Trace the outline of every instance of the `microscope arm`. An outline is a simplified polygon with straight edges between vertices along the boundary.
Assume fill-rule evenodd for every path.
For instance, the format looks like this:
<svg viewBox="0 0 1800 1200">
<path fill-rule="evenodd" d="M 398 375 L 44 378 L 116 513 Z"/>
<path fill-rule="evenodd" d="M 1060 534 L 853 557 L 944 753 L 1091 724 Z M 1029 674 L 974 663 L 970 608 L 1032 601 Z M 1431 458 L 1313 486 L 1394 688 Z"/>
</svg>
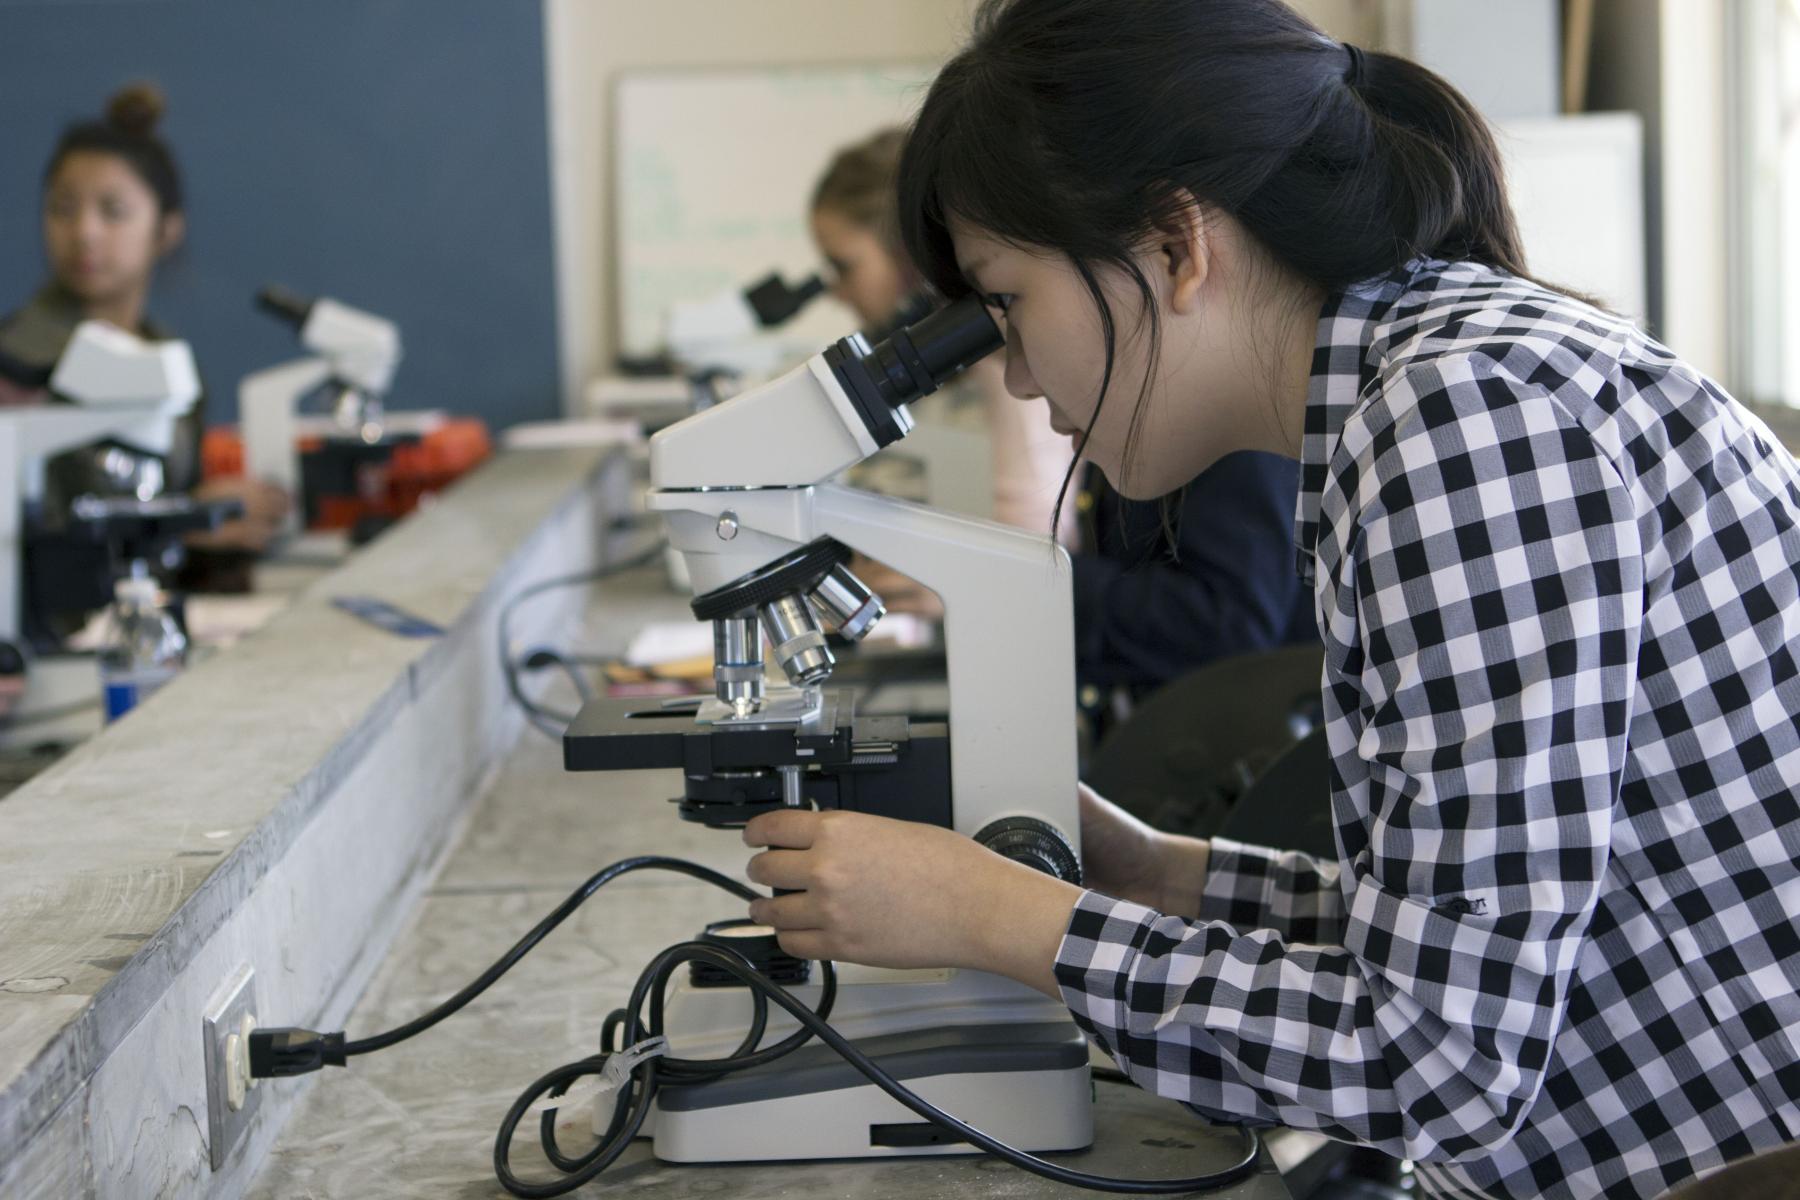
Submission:
<svg viewBox="0 0 1800 1200">
<path fill-rule="evenodd" d="M 239 410 L 244 442 L 246 475 L 273 483 L 291 494 L 297 494 L 300 480 L 297 446 L 297 411 L 299 399 L 332 378 L 332 364 L 324 358 L 312 357 L 289 361 L 245 376 L 239 386 Z"/>
</svg>

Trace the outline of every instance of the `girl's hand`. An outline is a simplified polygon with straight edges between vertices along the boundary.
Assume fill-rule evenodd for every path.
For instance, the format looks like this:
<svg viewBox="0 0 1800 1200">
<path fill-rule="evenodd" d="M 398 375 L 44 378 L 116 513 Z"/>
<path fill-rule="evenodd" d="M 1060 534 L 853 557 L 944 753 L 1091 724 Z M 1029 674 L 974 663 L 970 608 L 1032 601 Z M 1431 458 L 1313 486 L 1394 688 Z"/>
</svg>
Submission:
<svg viewBox="0 0 1800 1200">
<path fill-rule="evenodd" d="M 751 858 L 747 872 L 751 881 L 795 893 L 752 902 L 750 917 L 777 929 L 782 948 L 799 957 L 847 961 L 885 967 L 967 967 L 997 972 L 1057 997 L 1052 965 L 1081 889 L 997 855 L 964 836 L 945 828 L 854 813 L 786 809 L 759 815 L 744 828 L 746 845 L 769 848 Z"/>
<path fill-rule="evenodd" d="M 1159 832 L 1083 785 L 1079 785 L 1081 851 L 1085 886 L 1109 896 L 1141 904 L 1163 914 L 1191 917 L 1197 914 L 1210 849 L 1206 841 Z"/>
<path fill-rule="evenodd" d="M 209 479 L 191 492 L 196 501 L 239 500 L 245 508 L 242 516 L 222 523 L 217 529 L 191 534 L 187 539 L 187 545 L 214 551 L 245 551 L 261 554 L 281 530 L 291 504 L 288 494 L 278 486 L 264 481 L 240 477 Z"/>
<path fill-rule="evenodd" d="M 29 388 L 0 376 L 0 407 L 14 407 L 43 404 L 48 398 L 48 393 L 40 388 Z"/>
</svg>

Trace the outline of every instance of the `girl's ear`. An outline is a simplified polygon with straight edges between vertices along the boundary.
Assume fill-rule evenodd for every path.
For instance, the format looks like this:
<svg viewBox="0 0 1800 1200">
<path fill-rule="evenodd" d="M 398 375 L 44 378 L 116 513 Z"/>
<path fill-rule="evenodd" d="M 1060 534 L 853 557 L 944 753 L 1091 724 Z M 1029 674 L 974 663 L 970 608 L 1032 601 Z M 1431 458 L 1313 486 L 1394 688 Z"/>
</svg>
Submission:
<svg viewBox="0 0 1800 1200">
<path fill-rule="evenodd" d="M 1161 232 L 1158 250 L 1172 309 L 1177 314 L 1186 315 L 1196 310 L 1211 264 L 1211 241 L 1216 225 L 1210 220 L 1208 211 L 1197 202 L 1183 207 L 1173 225 Z"/>
<path fill-rule="evenodd" d="M 167 256 L 180 246 L 185 237 L 186 228 L 185 215 L 180 212 L 169 212 L 159 219 L 157 254 L 159 258 Z"/>
</svg>

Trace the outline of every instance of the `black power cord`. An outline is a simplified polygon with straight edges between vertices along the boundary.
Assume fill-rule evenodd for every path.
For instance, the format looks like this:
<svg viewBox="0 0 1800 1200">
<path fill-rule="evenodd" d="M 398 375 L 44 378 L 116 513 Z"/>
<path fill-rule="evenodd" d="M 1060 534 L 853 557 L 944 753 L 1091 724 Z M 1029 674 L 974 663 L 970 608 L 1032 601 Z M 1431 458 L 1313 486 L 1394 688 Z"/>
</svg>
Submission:
<svg viewBox="0 0 1800 1200">
<path fill-rule="evenodd" d="M 549 591 L 598 582 L 614 575 L 649 564 L 662 554 L 666 544 L 659 539 L 653 545 L 624 559 L 585 571 L 541 580 L 526 587 L 508 599 L 501 608 L 498 620 L 498 639 L 502 670 L 508 692 L 537 730 L 550 738 L 560 740 L 575 715 L 538 704 L 525 694 L 520 679 L 521 671 L 553 666 L 562 671 L 572 682 L 584 704 L 593 697 L 593 689 L 579 669 L 580 660 L 547 647 L 535 647 L 516 658 L 511 650 L 510 621 L 515 610 L 524 603 Z"/>
<path fill-rule="evenodd" d="M 594 1179 L 624 1153 L 641 1129 L 662 1083 L 694 1083 L 775 1061 L 816 1037 L 902 1106 L 994 1156 L 1041 1177 L 1089 1190 L 1142 1195 L 1219 1190 L 1254 1172 L 1262 1144 L 1255 1129 L 1239 1128 L 1245 1150 L 1239 1160 L 1221 1171 L 1182 1179 L 1150 1180 L 1118 1179 L 1076 1171 L 1007 1145 L 915 1095 L 827 1023 L 838 987 L 832 963 L 822 963 L 821 1000 L 816 1011 L 764 976 L 742 954 L 710 943 L 693 941 L 666 948 L 639 974 L 626 1007 L 610 1014 L 603 1023 L 600 1053 L 558 1067 L 533 1082 L 510 1107 L 497 1134 L 494 1155 L 496 1176 L 506 1189 L 525 1200 L 561 1196 Z M 539 1138 L 547 1158 L 563 1175 L 541 1184 L 523 1180 L 510 1169 L 511 1144 L 518 1125 L 541 1098 L 562 1095 L 580 1077 L 606 1074 L 609 1060 L 662 1036 L 666 986 L 680 966 L 699 961 L 729 974 L 750 988 L 753 1010 L 749 1031 L 734 1053 L 716 1060 L 632 1055 L 629 1073 L 620 1078 L 613 1114 L 597 1145 L 579 1156 L 565 1154 L 555 1140 L 553 1108 L 540 1115 Z M 259 1078 L 302 1074 L 398 1044 L 432 1027 L 474 1000 L 605 884 L 626 874 L 647 869 L 670 870 L 711 884 L 747 901 L 760 897 L 754 890 L 708 867 L 664 856 L 639 856 L 614 863 L 588 879 L 474 981 L 422 1016 L 379 1035 L 347 1042 L 343 1034 L 292 1028 L 260 1028 L 250 1035 L 250 1074 Z M 766 1030 L 770 1000 L 793 1017 L 801 1027 L 775 1045 L 757 1049 Z"/>
<path fill-rule="evenodd" d="M 547 1158 L 565 1174 L 548 1183 L 532 1183 L 518 1177 L 510 1167 L 510 1147 L 518 1124 L 542 1096 L 562 1094 L 578 1077 L 604 1073 L 610 1060 L 639 1042 L 662 1037 L 665 986 L 681 965 L 700 960 L 720 967 L 740 979 L 761 979 L 808 1017 L 822 1025 L 834 1006 L 837 988 L 834 964 L 821 962 L 823 980 L 818 1010 L 809 1009 L 763 976 L 742 955 L 701 942 L 685 942 L 662 951 L 639 976 L 626 1008 L 610 1013 L 602 1034 L 602 1053 L 558 1067 L 533 1083 L 518 1098 L 503 1119 L 495 1141 L 494 1162 L 496 1177 L 512 1194 L 530 1200 L 563 1195 L 591 1181 L 620 1157 L 636 1138 L 660 1086 L 666 1083 L 688 1084 L 704 1082 L 739 1070 L 771 1063 L 808 1043 L 816 1033 L 806 1025 L 770 1047 L 757 1049 L 767 1028 L 769 994 L 753 989 L 751 1026 L 735 1051 L 719 1059 L 685 1059 L 661 1055 L 636 1062 L 622 1083 L 609 1125 L 596 1146 L 576 1159 L 563 1155 L 554 1137 L 555 1108 L 540 1116 L 539 1138 Z M 613 1032 L 623 1031 L 625 1045 L 613 1050 Z M 635 1016 L 648 1005 L 648 1020 Z"/>
<path fill-rule="evenodd" d="M 251 1074 L 255 1077 L 278 1077 L 308 1073 L 324 1065 L 344 1065 L 343 1059 L 384 1049 L 417 1035 L 459 1011 L 493 984 L 603 886 L 624 875 L 647 869 L 666 870 L 683 874 L 721 888 L 746 901 L 761 898 L 753 889 L 709 868 L 683 860 L 660 856 L 638 856 L 613 863 L 586 880 L 484 972 L 453 996 L 416 1019 L 387 1032 L 347 1043 L 342 1033 L 322 1034 L 311 1030 L 273 1027 L 254 1031 L 251 1042 Z"/>
<path fill-rule="evenodd" d="M 608 1053 L 561 1066 L 536 1082 L 517 1099 L 501 1125 L 495 1148 L 495 1171 L 501 1183 L 515 1195 L 531 1200 L 562 1195 L 592 1180 L 627 1149 L 648 1115 L 660 1084 L 698 1082 L 782 1056 L 815 1036 L 902 1106 L 991 1155 L 1040 1177 L 1088 1190 L 1137 1195 L 1164 1195 L 1216 1190 L 1240 1181 L 1255 1170 L 1262 1146 L 1258 1133 L 1247 1127 L 1238 1127 L 1244 1154 L 1224 1170 L 1181 1179 L 1120 1179 L 1076 1171 L 1006 1144 L 926 1101 L 885 1071 L 826 1021 L 835 978 L 828 974 L 819 1011 L 815 1012 L 735 952 L 697 940 L 669 947 L 651 961 L 639 978 L 624 1017 L 624 1043 L 661 1036 L 661 1002 L 666 984 L 677 969 L 690 962 L 704 962 L 729 973 L 750 988 L 756 1011 L 751 1034 L 733 1056 L 712 1060 L 649 1058 L 635 1065 L 599 1145 L 580 1160 L 551 1161 L 578 1168 L 552 1183 L 532 1184 L 518 1178 L 509 1167 L 511 1137 L 524 1114 L 544 1095 L 558 1094 L 578 1077 L 603 1072 Z M 792 1016 L 802 1027 L 782 1043 L 756 1054 L 743 1053 L 757 1042 L 770 999 Z M 540 1131 L 548 1151 L 552 1142 L 553 1110 L 542 1115 Z M 647 999 L 652 1009 L 647 1023 L 634 1018 Z"/>
</svg>

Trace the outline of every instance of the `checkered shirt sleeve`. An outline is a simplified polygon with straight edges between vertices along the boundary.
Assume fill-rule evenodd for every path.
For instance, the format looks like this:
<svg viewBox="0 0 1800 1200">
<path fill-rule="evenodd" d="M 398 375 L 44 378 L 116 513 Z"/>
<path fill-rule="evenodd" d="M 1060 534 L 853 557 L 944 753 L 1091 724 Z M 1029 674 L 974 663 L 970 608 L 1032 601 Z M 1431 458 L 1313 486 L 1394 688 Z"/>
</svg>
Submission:
<svg viewBox="0 0 1800 1200">
<path fill-rule="evenodd" d="M 1339 885 L 1340 867 L 1300 852 L 1275 850 L 1218 837 L 1211 839 L 1209 861 L 1195 913 L 1202 920 L 1216 920 L 1241 928 L 1271 929 L 1287 940 L 1306 943 L 1342 945 L 1346 913 Z"/>
</svg>

